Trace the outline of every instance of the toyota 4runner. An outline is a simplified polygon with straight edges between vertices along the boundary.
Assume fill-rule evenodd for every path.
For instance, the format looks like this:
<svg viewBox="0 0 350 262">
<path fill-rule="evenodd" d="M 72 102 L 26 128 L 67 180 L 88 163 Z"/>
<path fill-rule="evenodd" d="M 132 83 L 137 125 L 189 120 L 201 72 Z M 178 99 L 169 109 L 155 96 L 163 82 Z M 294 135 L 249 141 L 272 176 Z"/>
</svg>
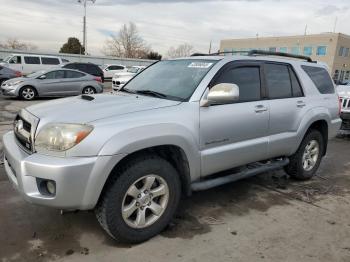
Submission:
<svg viewBox="0 0 350 262">
<path fill-rule="evenodd" d="M 135 243 L 147 240 L 164 229 L 173 217 L 182 195 L 190 195 L 192 191 L 203 190 L 268 171 L 283 168 L 291 177 L 301 180 L 309 179 L 315 174 L 326 151 L 328 139 L 336 134 L 341 124 L 339 116 L 339 101 L 332 81 L 326 68 L 306 57 L 293 56 L 294 59 L 279 57 L 283 54 L 254 51 L 245 56 L 234 56 L 206 55 L 157 62 L 138 75 L 115 94 L 85 95 L 34 105 L 20 111 L 14 122 L 14 130 L 4 135 L 5 168 L 9 179 L 27 201 L 64 210 L 87 210 L 94 209 L 99 222 L 109 235 L 118 241 Z"/>
</svg>

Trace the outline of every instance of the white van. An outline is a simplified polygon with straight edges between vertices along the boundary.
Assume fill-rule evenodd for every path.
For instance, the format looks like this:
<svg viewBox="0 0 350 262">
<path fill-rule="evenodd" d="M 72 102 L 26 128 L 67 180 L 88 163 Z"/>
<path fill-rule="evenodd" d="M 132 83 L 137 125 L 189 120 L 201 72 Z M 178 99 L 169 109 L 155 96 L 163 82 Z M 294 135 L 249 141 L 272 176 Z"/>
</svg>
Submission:
<svg viewBox="0 0 350 262">
<path fill-rule="evenodd" d="M 25 75 L 41 70 L 46 70 L 63 64 L 69 62 L 68 60 L 60 58 L 61 57 L 43 55 L 25 54 L 11 54 L 3 60 L 0 64 L 4 66 L 20 72 Z"/>
</svg>

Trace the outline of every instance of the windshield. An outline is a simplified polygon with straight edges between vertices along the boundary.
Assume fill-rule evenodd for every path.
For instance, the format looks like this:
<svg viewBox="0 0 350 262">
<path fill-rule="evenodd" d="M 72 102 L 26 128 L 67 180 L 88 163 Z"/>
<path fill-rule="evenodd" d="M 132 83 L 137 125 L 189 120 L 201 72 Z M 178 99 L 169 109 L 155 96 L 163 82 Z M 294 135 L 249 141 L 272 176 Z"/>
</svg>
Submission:
<svg viewBox="0 0 350 262">
<path fill-rule="evenodd" d="M 146 91 L 144 90 L 160 93 L 166 96 L 166 98 L 184 101 L 188 100 L 204 77 L 207 73 L 217 61 L 213 60 L 208 60 L 183 59 L 179 60 L 175 60 L 161 61 L 151 66 L 135 77 L 125 86 L 124 90 L 133 92 Z"/>
<path fill-rule="evenodd" d="M 40 76 L 46 73 L 48 71 L 42 70 L 40 71 L 38 71 L 31 74 L 29 74 L 25 77 L 30 78 L 35 78 Z"/>
<path fill-rule="evenodd" d="M 9 62 L 9 60 L 14 56 L 11 55 L 9 56 L 8 56 L 2 60 L 4 61 L 2 62 Z"/>
<path fill-rule="evenodd" d="M 139 70 L 139 68 L 133 67 L 131 68 L 130 68 L 126 71 L 132 73 L 137 73 Z"/>
</svg>

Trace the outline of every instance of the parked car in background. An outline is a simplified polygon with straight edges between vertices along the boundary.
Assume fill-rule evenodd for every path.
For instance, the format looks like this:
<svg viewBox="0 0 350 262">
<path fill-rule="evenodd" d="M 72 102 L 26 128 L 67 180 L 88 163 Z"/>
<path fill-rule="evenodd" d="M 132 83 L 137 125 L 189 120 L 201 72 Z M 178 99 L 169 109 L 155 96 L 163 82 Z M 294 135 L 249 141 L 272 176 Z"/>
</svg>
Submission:
<svg viewBox="0 0 350 262">
<path fill-rule="evenodd" d="M 93 76 L 76 70 L 64 69 L 52 69 L 54 70 L 43 71 L 39 71 L 24 77 L 8 80 L 2 83 L 1 88 L 2 95 L 19 97 L 25 100 L 32 100 L 38 97 L 61 96 L 69 96 L 83 94 L 103 93 L 103 86 L 100 77 Z"/>
<path fill-rule="evenodd" d="M 0 87 L 2 83 L 3 82 L 12 78 L 19 77 L 23 76 L 22 75 L 22 73 L 3 66 L 0 66 Z"/>
<path fill-rule="evenodd" d="M 350 84 L 349 82 L 345 85 L 341 85 L 337 86 L 337 91 L 340 99 L 341 107 L 341 112 L 340 116 L 342 120 L 342 124 L 340 129 L 341 133 L 350 133 Z"/>
<path fill-rule="evenodd" d="M 0 64 L 1 65 L 20 72 L 25 75 L 41 70 L 48 70 L 54 67 L 61 65 L 66 62 L 68 62 L 68 60 L 59 57 L 53 56 L 40 55 L 26 54 L 11 54 L 4 59 Z"/>
<path fill-rule="evenodd" d="M 115 73 L 112 79 L 112 89 L 115 91 L 119 90 L 121 88 L 131 79 L 137 74 L 139 73 L 147 67 L 145 66 L 132 66 L 125 72 Z"/>
<path fill-rule="evenodd" d="M 62 65 L 62 68 L 80 70 L 78 71 L 84 72 L 91 75 L 96 76 L 101 78 L 102 84 L 104 81 L 104 75 L 103 71 L 98 65 L 91 63 L 73 62 Z"/>
<path fill-rule="evenodd" d="M 109 64 L 107 65 L 103 65 L 102 67 L 104 75 L 105 80 L 111 80 L 115 73 L 118 73 L 127 71 L 127 68 L 123 65 Z"/>
</svg>

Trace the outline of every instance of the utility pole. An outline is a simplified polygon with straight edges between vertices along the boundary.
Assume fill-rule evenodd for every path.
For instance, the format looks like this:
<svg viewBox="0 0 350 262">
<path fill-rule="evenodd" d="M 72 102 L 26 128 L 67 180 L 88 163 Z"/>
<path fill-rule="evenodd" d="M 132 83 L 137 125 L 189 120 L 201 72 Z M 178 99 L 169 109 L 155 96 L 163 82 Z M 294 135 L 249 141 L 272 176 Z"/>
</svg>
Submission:
<svg viewBox="0 0 350 262">
<path fill-rule="evenodd" d="M 83 24 L 83 46 L 85 51 L 84 53 L 86 56 L 87 52 L 87 35 L 86 22 L 86 18 L 87 10 L 86 12 L 87 6 L 87 2 L 90 1 L 95 4 L 96 0 L 78 0 L 78 3 L 82 3 L 84 7 L 84 11 Z"/>
</svg>

